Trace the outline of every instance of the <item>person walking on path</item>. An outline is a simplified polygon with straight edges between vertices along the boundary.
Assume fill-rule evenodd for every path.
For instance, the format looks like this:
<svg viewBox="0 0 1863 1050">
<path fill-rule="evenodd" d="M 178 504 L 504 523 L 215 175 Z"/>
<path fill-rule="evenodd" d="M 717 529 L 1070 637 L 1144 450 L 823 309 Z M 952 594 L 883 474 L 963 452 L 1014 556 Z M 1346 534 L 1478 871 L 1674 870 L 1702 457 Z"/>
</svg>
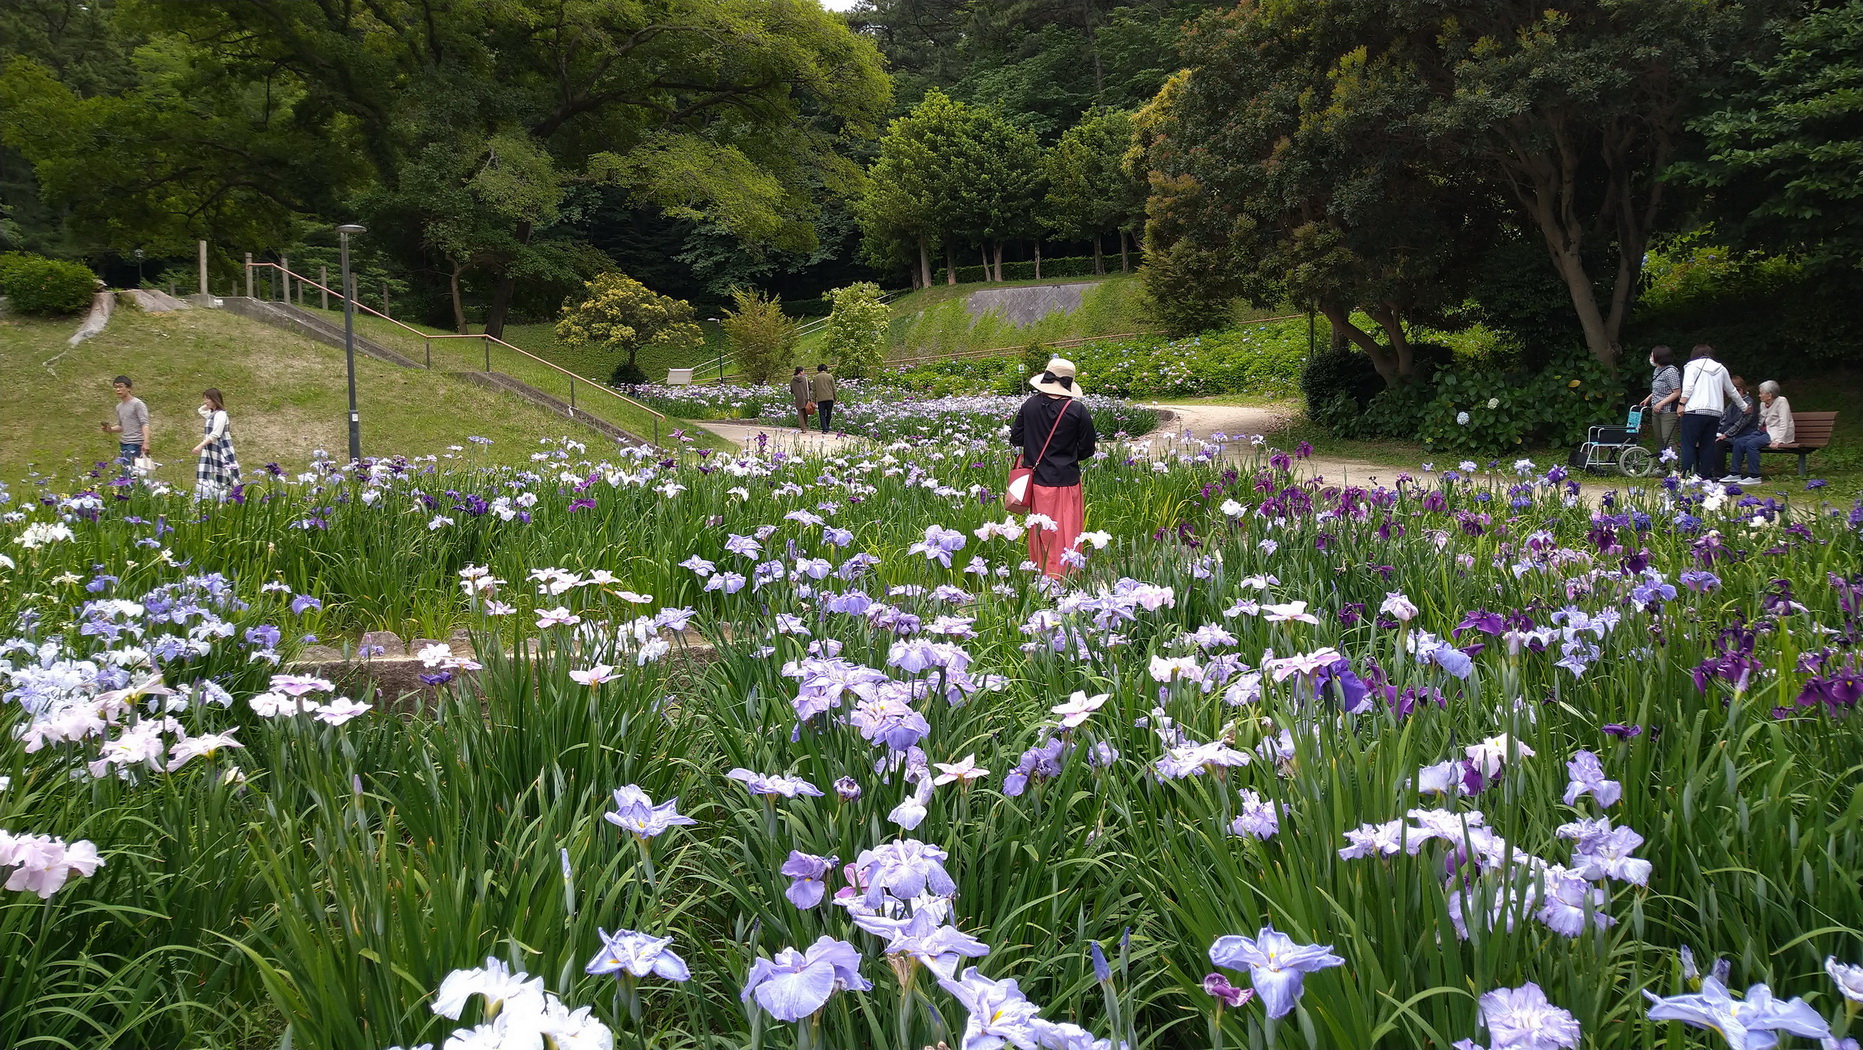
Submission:
<svg viewBox="0 0 1863 1050">
<path fill-rule="evenodd" d="M 1680 464 L 1681 472 L 1709 480 L 1714 480 L 1715 435 L 1722 413 L 1730 401 L 1745 406 L 1745 400 L 1733 386 L 1728 370 L 1713 358 L 1714 349 L 1704 343 L 1693 348 L 1690 362 L 1684 370 L 1680 404 L 1682 408 Z"/>
<path fill-rule="evenodd" d="M 1090 411 L 1078 401 L 1075 365 L 1066 359 L 1051 358 L 1044 371 L 1029 380 L 1035 392 L 1019 408 L 1010 429 L 1010 444 L 1021 448 L 1020 464 L 1033 470 L 1028 499 L 1030 518 L 1039 515 L 1053 524 L 1032 521 L 1027 532 L 1030 560 L 1047 576 L 1058 579 L 1072 568 L 1066 556 L 1074 550 L 1084 526 L 1084 500 L 1079 463 L 1095 454 L 1097 437 Z"/>
<path fill-rule="evenodd" d="M 1743 377 L 1733 376 L 1731 382 L 1740 395 L 1748 400 L 1740 404 L 1729 403 L 1724 410 L 1716 432 L 1715 473 L 1723 483 L 1759 484 L 1758 479 L 1748 481 L 1740 472 L 1738 440 L 1749 435 L 1758 429 L 1760 406 L 1751 396 Z M 1730 452 L 1734 456 L 1733 474 L 1724 473 Z"/>
<path fill-rule="evenodd" d="M 127 375 L 119 375 L 112 382 L 117 401 L 115 408 L 117 423 L 101 423 L 104 432 L 119 434 L 119 461 L 125 474 L 131 472 L 138 458 L 146 458 L 149 452 L 150 418 L 146 404 L 133 394 L 133 383 Z"/>
<path fill-rule="evenodd" d="M 818 364 L 817 372 L 810 378 L 810 391 L 812 399 L 816 405 L 820 420 L 821 432 L 825 434 L 830 430 L 831 418 L 836 398 L 836 382 L 827 364 Z"/>
<path fill-rule="evenodd" d="M 1673 446 L 1676 441 L 1679 414 L 1676 407 L 1681 397 L 1682 373 L 1675 365 L 1673 351 L 1666 344 L 1653 347 L 1649 360 L 1653 371 L 1650 394 L 1641 404 L 1652 413 L 1652 429 L 1658 450 Z"/>
<path fill-rule="evenodd" d="M 810 401 L 810 382 L 802 366 L 796 366 L 790 381 L 790 391 L 798 419 L 798 429 L 804 431 L 808 428 L 807 419 Z"/>
<path fill-rule="evenodd" d="M 203 439 L 191 450 L 199 455 L 197 470 L 197 498 L 221 500 L 227 499 L 241 482 L 241 475 L 230 433 L 229 417 L 224 407 L 223 394 L 216 388 L 209 388 L 203 392 L 203 403 L 198 410 L 203 419 Z"/>
</svg>

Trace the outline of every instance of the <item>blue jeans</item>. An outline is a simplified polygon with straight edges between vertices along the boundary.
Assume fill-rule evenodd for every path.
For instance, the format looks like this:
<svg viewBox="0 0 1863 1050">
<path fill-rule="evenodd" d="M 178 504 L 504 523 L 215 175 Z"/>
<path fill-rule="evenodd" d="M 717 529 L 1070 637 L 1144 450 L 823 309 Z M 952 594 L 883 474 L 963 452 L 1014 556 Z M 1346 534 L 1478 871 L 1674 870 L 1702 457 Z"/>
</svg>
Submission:
<svg viewBox="0 0 1863 1050">
<path fill-rule="evenodd" d="M 132 470 L 135 461 L 141 454 L 141 445 L 137 443 L 120 443 L 118 461 L 126 474 Z"/>
<path fill-rule="evenodd" d="M 1718 458 L 1715 439 L 1720 417 L 1719 413 L 1692 412 L 1683 414 L 1681 419 L 1680 472 L 1685 476 L 1691 473 L 1703 478 L 1712 478 L 1711 472 Z"/>
<path fill-rule="evenodd" d="M 1739 436 L 1732 441 L 1732 473 L 1753 477 L 1759 477 L 1761 473 L 1760 464 L 1760 449 L 1770 443 L 1770 435 L 1762 430 L 1757 432 Z"/>
</svg>

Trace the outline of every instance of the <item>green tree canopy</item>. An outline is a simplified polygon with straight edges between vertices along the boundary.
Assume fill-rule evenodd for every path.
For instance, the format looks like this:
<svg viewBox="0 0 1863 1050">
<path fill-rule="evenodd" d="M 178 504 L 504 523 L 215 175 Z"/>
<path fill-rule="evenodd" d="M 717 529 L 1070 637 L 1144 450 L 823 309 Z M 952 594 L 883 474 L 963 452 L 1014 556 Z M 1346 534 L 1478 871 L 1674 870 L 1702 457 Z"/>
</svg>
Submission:
<svg viewBox="0 0 1863 1050">
<path fill-rule="evenodd" d="M 688 302 L 660 295 L 625 274 L 606 273 L 587 283 L 582 299 L 566 301 L 555 330 L 558 339 L 573 347 L 587 347 L 624 354 L 626 359 L 614 368 L 613 382 L 618 385 L 639 384 L 646 379 L 636 361 L 640 349 L 650 346 L 671 350 L 688 350 L 702 343 L 703 333 L 692 321 L 694 311 Z"/>
<path fill-rule="evenodd" d="M 1721 106 L 1690 124 L 1706 140 L 1705 156 L 1678 165 L 1674 172 L 1685 181 L 1711 190 L 1717 225 L 1744 245 L 1793 254 L 1815 269 L 1856 281 L 1863 266 L 1863 0 L 1815 8 L 1799 20 L 1781 21 L 1770 29 L 1778 44 L 1773 57 L 1743 65 L 1736 88 Z"/>
<path fill-rule="evenodd" d="M 1041 208 L 1042 225 L 1061 239 L 1088 240 L 1093 242 L 1096 273 L 1103 273 L 1102 238 L 1108 231 L 1119 235 L 1122 269 L 1126 269 L 1126 237 L 1142 224 L 1146 186 L 1127 169 L 1126 156 L 1132 144 L 1133 125 L 1130 113 L 1097 107 L 1088 111 L 1077 125 L 1067 130 L 1042 159 L 1047 192 Z"/>
</svg>

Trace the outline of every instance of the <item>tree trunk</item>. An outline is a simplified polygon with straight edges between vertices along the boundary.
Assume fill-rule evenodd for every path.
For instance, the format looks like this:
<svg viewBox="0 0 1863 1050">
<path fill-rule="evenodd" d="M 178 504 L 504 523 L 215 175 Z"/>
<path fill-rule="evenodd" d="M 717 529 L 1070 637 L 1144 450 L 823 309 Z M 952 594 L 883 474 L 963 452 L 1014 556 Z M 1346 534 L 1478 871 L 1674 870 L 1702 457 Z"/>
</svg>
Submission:
<svg viewBox="0 0 1863 1050">
<path fill-rule="evenodd" d="M 932 281 L 932 269 L 927 238 L 922 234 L 918 239 L 918 270 L 915 275 L 919 279 L 917 282 L 919 288 L 930 288 Z"/>
<path fill-rule="evenodd" d="M 1612 200 L 1605 207 L 1617 221 L 1620 244 L 1629 249 L 1633 241 L 1638 256 L 1630 267 L 1620 263 L 1609 319 L 1600 308 L 1595 286 L 1584 265 L 1583 254 L 1585 232 L 1579 217 L 1579 146 L 1571 141 L 1561 123 L 1552 124 L 1552 145 L 1535 151 L 1510 138 L 1509 161 L 1503 166 L 1515 196 L 1539 229 L 1553 267 L 1565 283 L 1591 355 L 1614 371 L 1619 355 L 1618 336 L 1641 263 L 1641 248 L 1647 237 L 1647 226 L 1639 238 L 1634 212 L 1628 172 L 1620 167 L 1613 172 Z M 1653 219 L 1660 192 L 1653 190 L 1647 216 Z"/>
<path fill-rule="evenodd" d="M 1038 236 L 1034 241 L 1033 258 L 1034 256 L 1034 278 L 1039 281 L 1042 277 L 1041 270 L 1041 242 Z"/>
<path fill-rule="evenodd" d="M 1396 357 L 1396 375 L 1400 381 L 1407 381 L 1414 376 L 1413 354 L 1397 310 L 1390 304 L 1383 304 L 1368 313 L 1386 333 Z"/>
<path fill-rule="evenodd" d="M 464 264 L 454 261 L 449 281 L 451 300 L 455 324 L 455 331 L 459 334 L 468 334 L 467 321 L 465 315 L 461 290 L 461 276 L 465 268 Z"/>
<path fill-rule="evenodd" d="M 1099 233 L 1095 233 L 1092 240 L 1093 247 L 1094 269 L 1095 275 L 1105 275 L 1102 250 L 1102 238 Z"/>
<path fill-rule="evenodd" d="M 993 279 L 988 242 L 986 239 L 979 247 L 980 253 L 982 260 L 983 276 L 983 280 L 987 282 L 994 280 Z"/>
<path fill-rule="evenodd" d="M 501 267 L 492 302 L 487 315 L 484 333 L 495 338 L 502 338 L 515 288 L 515 275 L 511 272 L 511 262 L 506 262 Z M 530 220 L 519 221 L 516 231 L 516 240 L 520 246 L 528 244 L 533 228 Z"/>
<path fill-rule="evenodd" d="M 995 242 L 994 252 L 995 280 L 1000 283 L 1004 280 L 1003 271 L 1003 241 L 999 239 Z"/>
<path fill-rule="evenodd" d="M 1336 336 L 1343 333 L 1344 337 L 1365 352 L 1388 387 L 1395 386 L 1400 382 L 1399 361 L 1379 343 L 1374 336 L 1352 323 L 1347 309 L 1337 303 L 1321 303 L 1319 312 L 1327 318 Z"/>
<path fill-rule="evenodd" d="M 1118 232 L 1122 274 L 1130 274 L 1127 240 L 1127 231 L 1121 227 Z"/>
<path fill-rule="evenodd" d="M 945 243 L 946 264 L 946 271 L 947 285 L 953 286 L 958 283 L 955 271 L 955 258 L 954 247 L 949 241 Z"/>
</svg>

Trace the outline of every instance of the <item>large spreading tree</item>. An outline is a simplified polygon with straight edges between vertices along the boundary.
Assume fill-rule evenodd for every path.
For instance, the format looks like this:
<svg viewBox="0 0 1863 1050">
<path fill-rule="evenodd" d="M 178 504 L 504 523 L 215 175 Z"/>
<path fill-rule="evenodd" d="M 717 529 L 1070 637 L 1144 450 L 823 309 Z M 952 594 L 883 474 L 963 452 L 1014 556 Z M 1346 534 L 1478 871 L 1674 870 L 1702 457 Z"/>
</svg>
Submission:
<svg viewBox="0 0 1863 1050">
<path fill-rule="evenodd" d="M 1192 68 L 1167 86 L 1142 120 L 1153 187 L 1150 233 L 1154 295 L 1188 304 L 1180 315 L 1208 314 L 1221 295 L 1271 278 L 1298 301 L 1315 303 L 1339 326 L 1346 303 L 1360 304 L 1385 332 L 1390 349 L 1373 355 L 1387 379 L 1404 373 L 1401 321 L 1454 291 L 1469 254 L 1491 239 L 1491 212 L 1498 202 L 1540 242 L 1569 295 L 1589 351 L 1613 366 L 1649 239 L 1664 217 L 1665 172 L 1682 147 L 1686 124 L 1729 63 L 1751 45 L 1756 17 L 1787 0 L 1577 0 L 1554 7 L 1522 0 L 1280 0 L 1248 3 L 1200 19 L 1182 44 Z M 1354 343 L 1373 349 L 1348 325 Z"/>
<path fill-rule="evenodd" d="M 856 193 L 862 173 L 842 152 L 850 137 L 867 136 L 888 108 L 891 90 L 873 46 L 813 0 L 659 0 L 649 3 L 572 0 L 377 0 L 335 4 L 321 0 L 200 0 L 194 3 L 138 5 L 137 16 L 148 31 L 183 51 L 190 66 L 224 72 L 244 93 L 170 93 L 168 110 L 201 111 L 226 133 L 180 139 L 196 163 L 164 174 L 160 184 L 198 199 L 182 178 L 211 182 L 214 167 L 269 172 L 269 180 L 225 181 L 258 197 L 276 197 L 289 209 L 310 210 L 311 194 L 290 192 L 301 178 L 344 190 L 374 211 L 379 236 L 399 238 L 400 253 L 437 255 L 456 273 L 480 269 L 493 281 L 486 330 L 501 332 L 521 275 L 556 265 L 563 187 L 609 185 L 673 218 L 704 220 L 748 244 L 808 251 L 822 199 Z M 50 121 L 37 128 L 7 128 L 8 139 L 49 143 L 104 137 L 118 111 L 42 105 Z M 249 149 L 254 108 L 307 140 L 299 155 L 278 152 L 283 133 L 255 140 L 268 152 Z M 111 197 L 109 182 L 135 183 L 134 173 L 106 170 L 93 187 L 99 201 Z M 351 179 L 320 142 L 366 163 L 365 175 Z M 174 118 L 152 131 L 185 131 Z"/>
</svg>

